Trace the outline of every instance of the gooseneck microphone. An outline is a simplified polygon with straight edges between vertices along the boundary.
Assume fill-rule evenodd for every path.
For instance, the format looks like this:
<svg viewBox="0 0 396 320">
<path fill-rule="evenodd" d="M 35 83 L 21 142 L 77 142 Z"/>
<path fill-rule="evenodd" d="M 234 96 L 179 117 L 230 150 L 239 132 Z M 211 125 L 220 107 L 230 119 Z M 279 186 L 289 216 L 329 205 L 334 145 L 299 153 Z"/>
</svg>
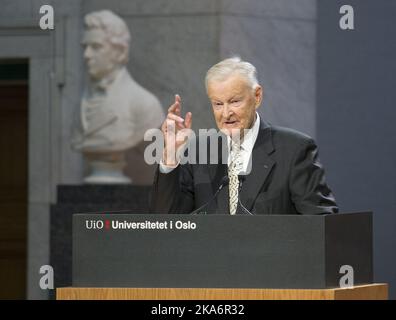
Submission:
<svg viewBox="0 0 396 320">
<path fill-rule="evenodd" d="M 244 212 L 246 214 L 253 215 L 242 203 L 240 197 L 240 192 L 242 188 L 242 185 L 246 178 L 245 175 L 238 175 L 239 185 L 238 198 L 238 202 L 240 206 Z"/>
<path fill-rule="evenodd" d="M 210 200 L 206 202 L 206 203 L 190 213 L 191 214 L 193 215 L 198 214 L 206 214 L 206 211 L 202 212 L 201 211 L 201 210 L 215 200 L 219 193 L 223 188 L 229 184 L 229 180 L 228 176 L 224 176 L 221 180 L 218 188 Z"/>
</svg>

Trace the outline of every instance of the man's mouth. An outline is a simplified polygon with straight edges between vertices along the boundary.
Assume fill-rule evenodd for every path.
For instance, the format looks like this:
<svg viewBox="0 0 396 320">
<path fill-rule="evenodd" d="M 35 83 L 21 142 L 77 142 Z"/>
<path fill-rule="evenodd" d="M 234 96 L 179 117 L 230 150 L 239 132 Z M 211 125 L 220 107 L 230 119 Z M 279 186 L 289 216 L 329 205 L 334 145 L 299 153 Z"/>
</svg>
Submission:
<svg viewBox="0 0 396 320">
<path fill-rule="evenodd" d="M 224 121 L 224 124 L 228 125 L 232 125 L 238 122 L 234 120 L 235 121 L 230 121 L 232 120 L 228 121 Z"/>
</svg>

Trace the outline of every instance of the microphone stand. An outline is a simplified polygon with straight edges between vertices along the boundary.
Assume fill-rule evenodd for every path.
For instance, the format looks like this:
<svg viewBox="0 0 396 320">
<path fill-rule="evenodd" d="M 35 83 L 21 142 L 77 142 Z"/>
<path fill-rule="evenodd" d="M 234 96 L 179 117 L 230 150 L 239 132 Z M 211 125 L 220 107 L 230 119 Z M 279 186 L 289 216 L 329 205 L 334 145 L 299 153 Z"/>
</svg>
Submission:
<svg viewBox="0 0 396 320">
<path fill-rule="evenodd" d="M 239 185 L 238 198 L 238 202 L 240 206 L 246 214 L 253 215 L 242 203 L 240 197 L 240 192 L 242 188 L 243 181 L 245 180 L 245 176 L 243 175 L 239 175 L 238 177 L 239 181 Z"/>
<path fill-rule="evenodd" d="M 220 186 L 218 188 L 211 199 L 203 205 L 196 209 L 190 213 L 191 215 L 202 214 L 207 214 L 207 212 L 206 211 L 202 212 L 200 212 L 200 210 L 209 204 L 217 197 L 219 193 L 223 188 L 224 187 L 229 184 L 229 180 L 228 176 L 224 176 L 221 180 Z"/>
</svg>

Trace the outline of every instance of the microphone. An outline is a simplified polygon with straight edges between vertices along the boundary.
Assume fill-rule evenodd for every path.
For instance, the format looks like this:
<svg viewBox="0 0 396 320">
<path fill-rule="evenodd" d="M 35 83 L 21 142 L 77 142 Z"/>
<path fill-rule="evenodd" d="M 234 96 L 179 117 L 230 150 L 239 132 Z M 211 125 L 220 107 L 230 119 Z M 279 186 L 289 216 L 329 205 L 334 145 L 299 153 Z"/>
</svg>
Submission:
<svg viewBox="0 0 396 320">
<path fill-rule="evenodd" d="M 242 188 L 242 185 L 246 178 L 245 175 L 238 175 L 239 184 L 238 197 L 238 202 L 240 206 L 246 214 L 253 215 L 242 203 L 239 195 Z"/>
<path fill-rule="evenodd" d="M 229 179 L 227 175 L 221 179 L 220 184 L 218 188 L 211 199 L 203 205 L 198 208 L 190 213 L 191 214 L 193 215 L 198 214 L 206 214 L 206 210 L 205 212 L 200 212 L 200 210 L 209 204 L 217 197 L 219 193 L 223 188 L 229 184 Z"/>
</svg>

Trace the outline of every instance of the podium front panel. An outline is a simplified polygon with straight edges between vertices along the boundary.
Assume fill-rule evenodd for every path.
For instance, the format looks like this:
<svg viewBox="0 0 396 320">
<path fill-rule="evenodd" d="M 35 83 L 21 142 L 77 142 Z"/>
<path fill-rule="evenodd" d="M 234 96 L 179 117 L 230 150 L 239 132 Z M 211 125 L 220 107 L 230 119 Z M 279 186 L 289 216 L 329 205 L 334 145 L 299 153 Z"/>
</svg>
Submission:
<svg viewBox="0 0 396 320">
<path fill-rule="evenodd" d="M 354 285 L 372 283 L 372 225 L 370 213 L 326 215 L 321 216 L 289 215 L 165 215 L 113 214 L 75 214 L 73 218 L 73 287 L 122 287 L 205 288 L 325 288 L 338 286 L 339 280 L 343 275 L 339 270 L 343 265 L 352 266 Z"/>
</svg>

